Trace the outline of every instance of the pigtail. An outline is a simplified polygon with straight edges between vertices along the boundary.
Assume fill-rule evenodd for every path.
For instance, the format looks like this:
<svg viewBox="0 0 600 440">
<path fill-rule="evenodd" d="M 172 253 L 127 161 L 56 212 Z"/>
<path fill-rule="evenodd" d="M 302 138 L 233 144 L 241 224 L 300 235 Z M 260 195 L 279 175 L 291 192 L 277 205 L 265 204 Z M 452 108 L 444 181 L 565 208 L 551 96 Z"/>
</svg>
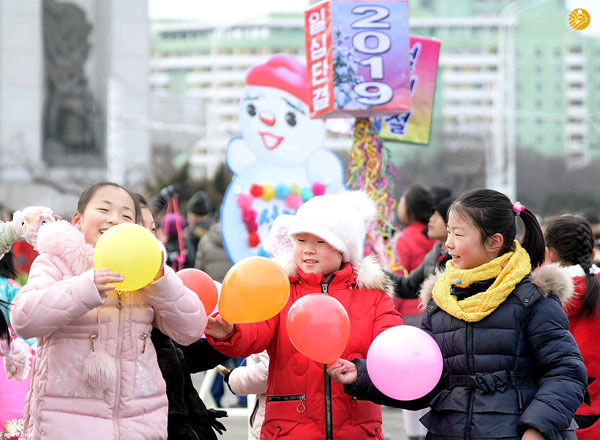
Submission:
<svg viewBox="0 0 600 440">
<path fill-rule="evenodd" d="M 588 267 L 583 269 L 586 273 L 586 291 L 583 303 L 581 309 L 581 315 L 584 317 L 589 317 L 594 315 L 597 309 L 598 300 L 600 296 L 600 284 L 597 277 L 590 272 L 591 262 Z"/>
<path fill-rule="evenodd" d="M 524 234 L 521 243 L 522 247 L 526 250 L 530 257 L 532 267 L 534 269 L 543 263 L 545 259 L 545 242 L 543 232 L 534 213 L 525 207 L 519 214 L 525 228 Z"/>
<path fill-rule="evenodd" d="M 600 296 L 600 284 L 596 276 L 592 272 L 592 264 L 591 257 L 594 246 L 594 236 L 587 220 L 580 216 L 567 214 L 551 219 L 547 224 L 545 236 L 547 246 L 555 252 L 560 262 L 565 265 L 579 265 L 584 271 L 586 283 L 586 289 L 583 302 L 579 310 L 578 314 L 585 318 L 595 314 Z"/>
<path fill-rule="evenodd" d="M 583 317 L 589 317 L 594 315 L 597 309 L 598 300 L 600 296 L 600 284 L 597 278 L 591 271 L 592 265 L 590 248 L 593 252 L 594 242 L 594 238 L 591 229 L 587 223 L 580 223 L 577 228 L 577 236 L 578 248 L 582 250 L 579 255 L 578 263 L 584 271 L 586 279 L 586 290 L 583 303 L 581 307 L 580 312 Z"/>
</svg>

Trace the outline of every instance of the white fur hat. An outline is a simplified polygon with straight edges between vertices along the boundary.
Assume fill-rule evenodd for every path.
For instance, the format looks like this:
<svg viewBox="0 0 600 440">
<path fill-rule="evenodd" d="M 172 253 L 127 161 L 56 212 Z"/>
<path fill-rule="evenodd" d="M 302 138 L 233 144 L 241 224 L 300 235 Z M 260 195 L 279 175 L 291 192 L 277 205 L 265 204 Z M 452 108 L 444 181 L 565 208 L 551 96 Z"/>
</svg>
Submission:
<svg viewBox="0 0 600 440">
<path fill-rule="evenodd" d="M 376 207 L 374 202 L 366 193 L 359 191 L 348 191 L 342 193 L 319 196 L 312 198 L 299 208 L 292 220 L 289 230 L 289 235 L 293 236 L 300 233 L 308 233 L 318 236 L 343 254 L 343 262 L 349 262 L 355 267 L 363 260 L 364 250 L 364 242 L 368 225 L 376 216 Z"/>
</svg>

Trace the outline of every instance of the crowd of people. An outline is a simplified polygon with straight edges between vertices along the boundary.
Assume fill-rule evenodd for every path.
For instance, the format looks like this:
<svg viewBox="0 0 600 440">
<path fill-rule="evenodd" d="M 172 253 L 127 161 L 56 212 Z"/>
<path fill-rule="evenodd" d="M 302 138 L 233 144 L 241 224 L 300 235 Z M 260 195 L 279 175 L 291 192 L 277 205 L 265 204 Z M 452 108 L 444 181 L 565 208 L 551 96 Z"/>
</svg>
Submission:
<svg viewBox="0 0 600 440">
<path fill-rule="evenodd" d="M 596 314 L 600 293 L 595 228 L 584 216 L 566 212 L 540 222 L 530 209 L 494 190 L 476 189 L 452 196 L 450 189 L 409 186 L 399 199 L 397 217 L 402 228 L 393 239 L 394 257 L 387 268 L 365 249 L 366 228 L 376 215 L 376 204 L 364 193 L 356 191 L 313 197 L 293 214 L 277 217 L 263 247 L 286 272 L 290 282 L 290 300 L 276 316 L 262 323 L 232 324 L 204 309 L 198 297 L 174 274 L 182 268 L 196 267 L 220 283 L 231 265 L 223 246 L 218 218 L 203 192 L 196 193 L 187 203 L 185 217 L 170 202 L 174 194 L 167 190 L 149 201 L 119 185 L 105 182 L 92 185 L 83 192 L 71 220 L 47 224 L 36 238 L 34 261 L 15 268 L 19 229 L 8 217 L 0 225 L 0 340 L 0 438 L 69 439 L 216 439 L 224 430 L 224 411 L 206 408 L 189 376 L 230 361 L 223 373 L 225 383 L 236 395 L 259 394 L 250 422 L 250 437 L 256 439 L 384 439 L 380 404 L 403 409 L 405 431 L 409 440 L 472 439 L 600 439 L 600 381 L 595 382 L 599 355 L 593 340 L 600 325 Z M 413 401 L 399 401 L 384 394 L 371 382 L 365 360 L 373 339 L 386 329 L 404 324 L 420 327 L 436 341 L 443 356 L 443 374 L 432 392 Z M 120 223 L 138 223 L 152 232 L 164 245 L 164 263 L 149 286 L 124 295 L 111 285 L 124 277 L 108 269 L 93 269 L 93 247 L 105 230 Z M 350 319 L 350 339 L 340 358 L 329 366 L 313 361 L 296 350 L 289 337 L 285 325 L 291 305 L 300 298 L 319 291 L 341 302 Z M 245 357 L 253 359 L 247 366 L 238 366 Z"/>
</svg>

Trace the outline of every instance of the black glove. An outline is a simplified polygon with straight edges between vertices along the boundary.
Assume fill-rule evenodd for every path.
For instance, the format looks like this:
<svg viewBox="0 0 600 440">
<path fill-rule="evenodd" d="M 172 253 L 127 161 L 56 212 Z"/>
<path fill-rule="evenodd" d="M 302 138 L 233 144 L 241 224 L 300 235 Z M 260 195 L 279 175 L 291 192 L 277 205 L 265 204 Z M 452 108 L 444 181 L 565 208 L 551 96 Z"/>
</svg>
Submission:
<svg viewBox="0 0 600 440">
<path fill-rule="evenodd" d="M 208 420 L 210 426 L 220 435 L 221 435 L 226 431 L 226 427 L 222 423 L 217 420 L 217 418 L 228 417 L 227 411 L 221 410 L 216 410 L 211 408 L 206 410 L 206 416 Z"/>
</svg>

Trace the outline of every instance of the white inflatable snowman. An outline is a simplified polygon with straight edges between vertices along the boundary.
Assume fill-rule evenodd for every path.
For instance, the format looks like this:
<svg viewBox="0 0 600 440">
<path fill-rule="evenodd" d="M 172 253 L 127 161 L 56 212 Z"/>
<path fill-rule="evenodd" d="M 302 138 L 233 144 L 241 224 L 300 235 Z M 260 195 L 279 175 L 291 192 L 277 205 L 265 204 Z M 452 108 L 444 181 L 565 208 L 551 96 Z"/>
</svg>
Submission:
<svg viewBox="0 0 600 440">
<path fill-rule="evenodd" d="M 232 139 L 227 147 L 226 161 L 234 176 L 225 196 L 221 209 L 222 234 L 225 248 L 230 258 L 234 263 L 246 257 L 258 255 L 267 255 L 262 246 L 274 219 L 282 213 L 293 214 L 300 205 L 316 195 L 339 192 L 345 190 L 343 182 L 343 167 L 338 157 L 324 147 L 325 127 L 323 120 L 309 119 L 308 99 L 310 98 L 307 83 L 306 67 L 290 56 L 277 54 L 264 63 L 253 67 L 247 72 L 245 93 L 240 102 L 240 122 L 243 136 Z"/>
</svg>

